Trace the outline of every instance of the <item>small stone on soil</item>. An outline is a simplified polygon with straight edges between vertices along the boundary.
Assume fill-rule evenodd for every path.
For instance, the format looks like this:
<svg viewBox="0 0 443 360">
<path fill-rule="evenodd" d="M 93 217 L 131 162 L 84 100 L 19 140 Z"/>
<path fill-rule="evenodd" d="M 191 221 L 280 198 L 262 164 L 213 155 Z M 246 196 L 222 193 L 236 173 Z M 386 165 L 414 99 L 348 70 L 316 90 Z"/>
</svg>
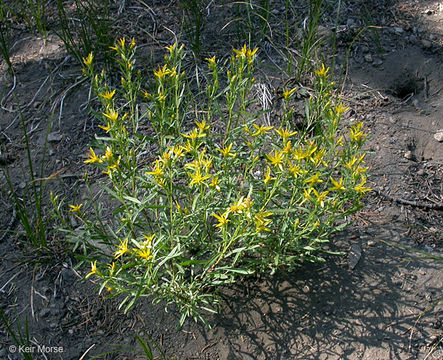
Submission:
<svg viewBox="0 0 443 360">
<path fill-rule="evenodd" d="M 413 160 L 414 158 L 414 153 L 413 155 L 412 151 L 409 150 L 405 152 L 404 157 L 405 158 L 409 160 Z"/>
<path fill-rule="evenodd" d="M 61 141 L 63 136 L 59 133 L 57 132 L 53 132 L 49 134 L 48 133 L 47 141 L 50 143 L 58 142 Z"/>
<path fill-rule="evenodd" d="M 370 54 L 368 54 L 364 56 L 365 61 L 369 63 L 372 63 L 373 61 L 372 55 Z"/>
<path fill-rule="evenodd" d="M 373 246 L 377 243 L 375 241 L 371 240 L 370 239 L 367 243 L 368 246 Z"/>
<path fill-rule="evenodd" d="M 422 46 L 424 49 L 428 49 L 432 47 L 432 42 L 428 40 L 424 39 L 421 42 Z"/>
<path fill-rule="evenodd" d="M 434 139 L 438 141 L 439 142 L 443 142 L 443 129 L 441 129 L 437 131 L 434 135 Z"/>
</svg>

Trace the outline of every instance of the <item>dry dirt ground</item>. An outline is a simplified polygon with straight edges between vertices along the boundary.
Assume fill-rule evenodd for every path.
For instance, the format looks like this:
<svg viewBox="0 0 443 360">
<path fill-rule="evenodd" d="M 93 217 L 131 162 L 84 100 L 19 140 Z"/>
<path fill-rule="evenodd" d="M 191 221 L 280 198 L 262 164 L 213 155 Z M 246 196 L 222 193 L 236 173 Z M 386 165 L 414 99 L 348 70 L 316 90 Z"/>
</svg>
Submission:
<svg viewBox="0 0 443 360">
<path fill-rule="evenodd" d="M 75 259 L 63 255 L 60 244 L 54 247 L 53 253 L 38 257 L 24 245 L 17 233 L 7 234 L 0 243 L 0 304 L 9 319 L 23 330 L 27 321 L 34 359 L 139 359 L 143 358 L 134 336 L 151 337 L 166 354 L 167 359 L 424 359 L 443 359 L 443 250 L 443 143 L 438 131 L 443 129 L 443 1 L 342 1 L 337 40 L 336 75 L 344 69 L 343 98 L 350 108 L 344 122 L 363 121 L 371 134 L 367 146 L 371 185 L 374 189 L 365 200 L 365 207 L 355 216 L 353 225 L 333 239 L 333 248 L 346 252 L 347 256 L 328 257 L 324 264 L 302 264 L 296 272 L 249 279 L 223 291 L 222 312 L 209 318 L 211 329 L 190 322 L 177 332 L 178 317 L 173 310 L 165 314 L 161 305 L 153 306 L 148 299 L 141 300 L 126 316 L 117 309 L 118 302 L 98 296 L 94 283 L 82 281 L 87 269 L 74 269 Z M 5 72 L 1 79 L 0 140 L 2 166 L 9 165 L 15 187 L 22 191 L 26 180 L 23 137 L 14 97 L 21 103 L 31 143 L 32 155 L 37 162 L 41 156 L 49 114 L 54 111 L 45 175 L 61 171 L 49 187 L 72 198 L 83 190 L 78 176 L 84 172 L 83 160 L 96 128 L 93 117 L 88 111 L 88 91 L 86 82 L 81 81 L 79 65 L 67 55 L 61 42 L 51 33 L 47 41 L 29 33 L 24 27 L 15 26 L 11 58 L 16 71 L 15 84 Z M 167 7 L 160 1 L 149 2 L 151 11 L 139 16 L 140 1 L 128 1 L 119 18 L 135 18 L 159 39 L 155 45 L 145 33 L 122 27 L 122 35 L 135 35 L 139 47 L 140 61 L 150 68 L 161 56 L 163 47 L 174 40 L 164 26 L 173 29 L 177 8 L 173 0 Z M 224 56 L 232 45 L 207 28 L 203 31 L 204 55 Z M 264 41 L 258 57 L 262 73 L 282 63 L 274 47 Z M 2 174 L 0 204 L 0 228 L 7 229 L 12 216 L 11 201 Z M 20 359 L 23 354 L 12 348 L 13 340 L 0 322 L 0 359 Z M 212 4 L 211 14 L 221 10 L 224 18 L 215 18 L 211 25 L 224 24 L 230 15 L 230 8 Z M 334 24 L 326 15 L 321 27 L 326 49 Z M 37 345 L 62 347 L 62 353 L 38 353 Z M 287 79 L 283 76 L 277 77 L 273 68 L 270 83 L 277 88 Z M 368 24 L 377 26 L 355 39 L 359 31 Z M 281 4 L 272 9 L 277 17 L 282 11 Z M 57 245 L 58 234 L 49 238 Z M 12 226 L 19 231 L 21 226 L 16 223 Z"/>
</svg>

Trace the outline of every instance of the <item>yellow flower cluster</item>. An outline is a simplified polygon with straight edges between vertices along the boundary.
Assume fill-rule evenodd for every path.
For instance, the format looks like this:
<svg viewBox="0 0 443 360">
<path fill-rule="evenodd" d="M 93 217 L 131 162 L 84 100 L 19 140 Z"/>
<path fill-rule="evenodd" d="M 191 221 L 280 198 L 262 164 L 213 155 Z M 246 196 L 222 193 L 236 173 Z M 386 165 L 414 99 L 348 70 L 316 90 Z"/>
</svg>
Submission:
<svg viewBox="0 0 443 360">
<path fill-rule="evenodd" d="M 230 214 L 236 215 L 245 214 L 249 218 L 251 218 L 251 210 L 253 202 L 249 197 L 244 199 L 244 196 L 241 196 L 238 201 L 232 204 L 226 211 L 219 215 L 215 213 L 210 214 L 214 217 L 219 221 L 216 227 L 219 228 L 225 225 L 231 221 L 229 218 Z"/>
</svg>

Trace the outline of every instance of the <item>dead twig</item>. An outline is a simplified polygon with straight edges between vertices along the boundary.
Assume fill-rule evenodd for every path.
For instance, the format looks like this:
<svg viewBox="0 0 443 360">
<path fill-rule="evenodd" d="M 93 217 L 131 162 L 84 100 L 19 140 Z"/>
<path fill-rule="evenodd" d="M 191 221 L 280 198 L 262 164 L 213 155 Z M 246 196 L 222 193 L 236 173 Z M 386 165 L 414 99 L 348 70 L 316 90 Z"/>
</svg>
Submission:
<svg viewBox="0 0 443 360">
<path fill-rule="evenodd" d="M 443 210 L 443 203 L 433 203 L 435 204 L 421 202 L 419 201 L 413 201 L 401 198 L 395 197 L 393 197 L 377 189 L 373 189 L 373 193 L 374 192 L 379 196 L 383 197 L 390 201 L 398 203 L 404 205 L 408 205 L 414 207 L 429 209 L 434 210 Z"/>
</svg>

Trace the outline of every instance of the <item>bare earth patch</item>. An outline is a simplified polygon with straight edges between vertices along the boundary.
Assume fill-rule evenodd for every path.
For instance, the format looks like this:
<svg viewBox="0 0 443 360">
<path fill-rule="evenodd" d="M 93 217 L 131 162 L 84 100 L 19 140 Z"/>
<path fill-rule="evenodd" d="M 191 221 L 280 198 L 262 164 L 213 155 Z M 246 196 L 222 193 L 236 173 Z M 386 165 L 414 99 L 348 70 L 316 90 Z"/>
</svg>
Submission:
<svg viewBox="0 0 443 360">
<path fill-rule="evenodd" d="M 439 1 L 378 1 L 370 2 L 371 21 L 378 26 L 378 42 L 369 30 L 354 43 L 347 60 L 346 52 L 359 29 L 365 24 L 360 21 L 361 1 L 344 1 L 345 16 L 339 33 L 335 73 L 347 69 L 343 90 L 343 100 L 350 108 L 344 120 L 345 125 L 361 120 L 370 131 L 366 161 L 371 167 L 369 180 L 376 191 L 370 193 L 362 210 L 356 215 L 352 226 L 331 240 L 334 250 L 346 252 L 346 256 L 328 257 L 324 264 L 303 264 L 293 273 L 279 273 L 274 276 L 245 279 L 242 283 L 223 290 L 222 308 L 219 315 L 208 315 L 212 330 L 190 322 L 177 332 L 178 317 L 172 309 L 166 314 L 160 304 L 153 307 L 149 299 L 142 299 L 126 316 L 118 308 L 118 299 L 108 300 L 100 295 L 92 282 L 82 281 L 86 269 L 75 269 L 75 260 L 64 256 L 61 249 L 40 260 L 14 234 L 5 236 L 0 243 L 0 305 L 10 319 L 24 331 L 26 318 L 32 346 L 44 345 L 64 348 L 62 353 L 33 353 L 35 359 L 88 359 L 94 357 L 112 359 L 143 359 L 134 335 L 149 335 L 171 359 L 401 359 L 443 359 L 443 353 L 443 211 L 443 143 L 438 134 L 443 131 L 443 3 Z M 15 84 L 5 72 L 1 79 L 0 140 L 0 165 L 9 165 L 15 187 L 22 189 L 27 178 L 22 129 L 12 93 L 17 97 L 27 122 L 33 157 L 38 162 L 41 157 L 48 122 L 51 117 L 53 124 L 45 168 L 46 176 L 57 173 L 47 187 L 67 194 L 68 200 L 83 193 L 84 156 L 97 127 L 88 111 L 88 84 L 80 78 L 81 70 L 54 35 L 45 41 L 20 29 L 15 29 L 11 61 L 15 64 L 16 78 Z M 0 229 L 21 229 L 17 223 L 12 224 L 12 207 L 3 175 L 0 179 Z M 160 23 L 172 20 L 178 9 L 157 4 L 152 7 L 161 20 L 150 27 L 166 46 L 173 37 Z M 18 359 L 23 357 L 10 347 L 13 343 L 4 326 L 0 323 L 0 359 Z M 146 43 L 140 40 L 140 58 L 153 63 L 161 56 L 162 47 L 152 45 L 146 36 Z M 270 60 L 272 50 L 264 46 L 259 56 L 264 73 L 274 62 Z M 218 38 L 207 29 L 208 48 L 229 49 L 225 43 L 216 48 Z M 288 79 L 273 77 L 276 88 Z M 139 10 L 127 6 L 128 17 Z M 227 17 L 230 9 L 221 7 Z"/>
</svg>

